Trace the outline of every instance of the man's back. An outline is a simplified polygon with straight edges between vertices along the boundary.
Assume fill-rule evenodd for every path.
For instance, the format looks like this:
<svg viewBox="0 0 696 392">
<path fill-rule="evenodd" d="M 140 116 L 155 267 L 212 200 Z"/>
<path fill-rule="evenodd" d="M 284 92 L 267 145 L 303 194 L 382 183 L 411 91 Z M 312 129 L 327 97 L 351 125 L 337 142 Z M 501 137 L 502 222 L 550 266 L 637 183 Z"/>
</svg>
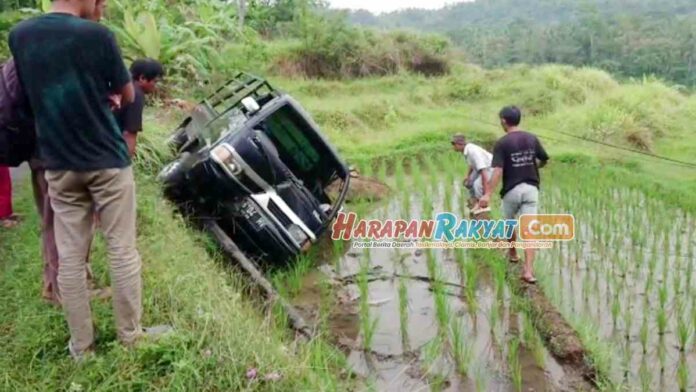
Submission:
<svg viewBox="0 0 696 392">
<path fill-rule="evenodd" d="M 549 157 L 536 136 L 530 133 L 523 131 L 510 132 L 498 141 L 494 149 L 493 158 L 493 166 L 498 167 L 503 169 L 503 187 L 500 195 L 503 196 L 519 184 L 524 183 L 538 187 L 541 183 L 536 160 L 547 161 Z"/>
<path fill-rule="evenodd" d="M 17 65 L 18 72 L 36 120 L 40 153 L 47 169 L 54 170 L 89 171 L 112 168 L 124 168 L 130 164 L 126 146 L 108 103 L 108 94 L 117 91 L 129 82 L 130 78 L 122 60 L 112 33 L 103 26 L 68 14 L 50 13 L 20 23 L 10 34 L 10 46 Z"/>
</svg>

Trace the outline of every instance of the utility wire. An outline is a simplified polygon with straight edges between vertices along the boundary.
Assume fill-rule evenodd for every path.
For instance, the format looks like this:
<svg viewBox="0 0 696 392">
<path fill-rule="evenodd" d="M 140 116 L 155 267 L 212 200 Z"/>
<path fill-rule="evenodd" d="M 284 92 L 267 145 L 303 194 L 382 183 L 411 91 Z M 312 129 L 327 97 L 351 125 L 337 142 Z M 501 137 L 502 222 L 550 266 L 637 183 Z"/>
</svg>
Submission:
<svg viewBox="0 0 696 392">
<path fill-rule="evenodd" d="M 568 137 L 590 143 L 592 143 L 619 150 L 639 154 L 667 162 L 684 167 L 696 169 L 696 163 L 688 162 L 675 159 L 636 149 L 621 146 L 577 135 L 562 131 L 554 131 L 553 132 Z M 498 128 L 501 125 L 495 124 L 487 121 L 471 117 L 464 116 L 467 120 Z M 541 134 L 539 134 L 540 137 L 549 140 L 559 142 L 567 142 L 567 141 Z M 552 131 L 546 130 L 542 128 L 536 128 L 536 130 L 544 132 L 552 132 Z"/>
</svg>

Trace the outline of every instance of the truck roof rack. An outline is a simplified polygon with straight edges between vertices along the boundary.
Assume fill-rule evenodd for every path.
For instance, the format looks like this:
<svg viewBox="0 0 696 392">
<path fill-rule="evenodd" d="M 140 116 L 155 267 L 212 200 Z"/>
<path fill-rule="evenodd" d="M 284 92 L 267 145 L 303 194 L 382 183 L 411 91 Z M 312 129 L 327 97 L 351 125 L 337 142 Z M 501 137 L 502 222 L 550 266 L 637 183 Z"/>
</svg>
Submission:
<svg viewBox="0 0 696 392">
<path fill-rule="evenodd" d="M 251 96 L 257 98 L 269 95 L 275 96 L 277 92 L 270 84 L 269 82 L 262 78 L 245 72 L 240 72 L 204 100 L 208 105 L 221 115 L 238 106 L 244 98 Z"/>
</svg>

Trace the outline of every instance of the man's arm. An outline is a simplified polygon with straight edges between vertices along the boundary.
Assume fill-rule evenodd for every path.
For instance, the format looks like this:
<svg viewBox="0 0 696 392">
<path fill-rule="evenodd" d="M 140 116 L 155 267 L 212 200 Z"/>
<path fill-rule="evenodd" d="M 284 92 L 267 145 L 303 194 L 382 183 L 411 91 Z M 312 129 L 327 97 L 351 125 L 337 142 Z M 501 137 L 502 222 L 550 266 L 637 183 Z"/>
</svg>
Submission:
<svg viewBox="0 0 696 392">
<path fill-rule="evenodd" d="M 505 160 L 503 147 L 498 143 L 496 143 L 493 152 L 492 166 L 494 170 L 490 181 L 484 181 L 484 195 L 479 201 L 479 206 L 486 209 L 489 205 L 492 192 L 496 189 L 502 178 L 503 168 Z"/>
<path fill-rule="evenodd" d="M 106 80 L 112 89 L 111 93 L 121 96 L 121 104 L 123 108 L 133 102 L 135 98 L 135 91 L 130 77 L 130 73 L 124 64 L 120 49 L 112 32 L 106 30 L 103 34 L 103 52 L 104 56 L 102 60 L 104 76 Z"/>
<path fill-rule="evenodd" d="M 495 190 L 500 182 L 502 175 L 503 169 L 500 167 L 495 167 L 491 180 L 488 183 L 488 185 L 484 195 L 479 201 L 479 206 L 482 208 L 486 208 L 489 206 L 490 200 L 493 190 Z"/>
<path fill-rule="evenodd" d="M 142 131 L 143 127 L 143 114 L 145 103 L 143 93 L 134 94 L 135 98 L 133 102 L 123 107 L 122 111 L 123 127 L 123 136 L 128 146 L 130 156 L 133 157 L 135 155 L 138 133 Z"/>
<path fill-rule="evenodd" d="M 122 133 L 128 147 L 129 156 L 132 158 L 135 155 L 137 142 L 137 133 L 133 133 L 126 131 Z"/>
<path fill-rule="evenodd" d="M 490 186 L 489 181 L 488 175 L 488 171 L 485 169 L 483 169 L 479 171 L 482 180 L 483 192 L 484 195 L 488 193 L 489 193 L 488 190 Z"/>
<path fill-rule="evenodd" d="M 115 91 L 116 95 L 120 95 L 120 103 L 122 107 L 130 104 L 134 102 L 135 98 L 135 92 L 134 87 L 132 82 L 128 82 L 127 84 L 122 87 L 119 91 Z"/>
</svg>

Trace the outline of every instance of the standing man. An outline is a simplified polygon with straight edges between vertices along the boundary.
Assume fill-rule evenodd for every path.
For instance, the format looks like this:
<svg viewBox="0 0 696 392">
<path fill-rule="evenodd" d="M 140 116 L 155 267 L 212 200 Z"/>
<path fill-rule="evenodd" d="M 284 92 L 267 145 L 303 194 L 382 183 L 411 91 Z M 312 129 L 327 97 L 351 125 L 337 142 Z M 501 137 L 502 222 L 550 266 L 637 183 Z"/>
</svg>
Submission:
<svg viewBox="0 0 696 392">
<path fill-rule="evenodd" d="M 157 88 L 157 84 L 164 75 L 164 69 L 161 63 L 155 60 L 149 59 L 139 59 L 132 64 L 130 69 L 135 91 L 135 98 L 133 103 L 116 108 L 116 118 L 125 140 L 128 146 L 129 153 L 132 158 L 135 154 L 138 134 L 142 131 L 143 125 L 143 113 L 145 105 L 145 95 L 154 93 Z"/>
<path fill-rule="evenodd" d="M 485 219 L 484 213 L 491 211 L 489 208 L 481 208 L 479 205 L 479 199 L 487 193 L 492 173 L 492 154 L 476 144 L 468 142 L 464 135 L 458 134 L 452 137 L 451 143 L 455 151 L 462 153 L 467 161 L 469 169 L 465 181 L 465 185 L 469 190 L 471 198 L 469 204 L 471 211 L 472 218 L 481 219 Z"/>
<path fill-rule="evenodd" d="M 38 213 L 41 219 L 41 236 L 43 264 L 44 262 L 42 297 L 47 302 L 54 305 L 60 306 L 60 294 L 58 286 L 58 279 L 59 259 L 55 236 L 54 223 L 54 213 L 48 193 L 48 185 L 45 178 L 45 168 L 37 148 L 33 157 L 29 163 L 32 174 L 32 183 L 35 202 Z M 107 0 L 95 0 L 95 11 L 90 19 L 96 22 L 100 22 L 105 11 Z M 93 277 L 89 261 L 89 250 L 86 257 L 86 267 L 88 283 L 88 287 L 92 288 L 94 286 Z M 93 295 L 99 291 L 92 291 Z"/>
<path fill-rule="evenodd" d="M 539 168 L 544 167 L 548 161 L 549 157 L 536 136 L 519 128 L 522 116 L 520 109 L 514 106 L 510 106 L 502 109 L 499 114 L 501 124 L 506 134 L 495 145 L 492 165 L 494 169 L 493 177 L 485 195 L 480 200 L 481 207 L 488 207 L 492 191 L 496 188 L 502 176 L 503 186 L 500 194 L 503 199 L 503 210 L 505 219 L 517 219 L 521 214 L 538 214 L 538 206 L 540 181 Z M 533 271 L 533 265 L 535 253 L 535 249 L 525 249 L 525 261 L 522 271 L 522 280 L 531 284 L 536 282 Z M 510 248 L 509 255 L 511 262 L 520 262 L 515 248 Z M 516 233 L 512 234 L 511 242 L 516 242 Z"/>
<path fill-rule="evenodd" d="M 133 87 L 113 34 L 105 27 L 88 19 L 95 17 L 95 0 L 53 0 L 52 12 L 22 22 L 10 31 L 9 42 L 19 76 L 35 116 L 40 155 L 45 166 L 51 204 L 55 213 L 55 232 L 59 258 L 58 285 L 71 336 L 69 350 L 74 359 L 79 359 L 93 350 L 94 336 L 85 264 L 90 243 L 95 203 L 107 243 L 114 296 L 113 300 L 118 339 L 129 346 L 141 335 L 141 261 L 136 249 L 135 188 L 127 147 L 109 106 L 109 94 L 120 94 L 125 105 L 133 101 Z"/>
</svg>

